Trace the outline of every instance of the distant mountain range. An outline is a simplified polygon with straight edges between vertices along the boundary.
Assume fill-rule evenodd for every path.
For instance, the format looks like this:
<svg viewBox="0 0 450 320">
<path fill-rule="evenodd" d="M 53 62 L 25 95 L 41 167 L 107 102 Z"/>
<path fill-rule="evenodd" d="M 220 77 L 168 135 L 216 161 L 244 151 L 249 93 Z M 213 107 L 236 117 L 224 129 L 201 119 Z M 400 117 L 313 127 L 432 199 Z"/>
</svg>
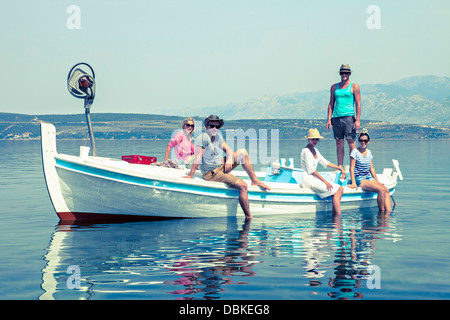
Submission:
<svg viewBox="0 0 450 320">
<path fill-rule="evenodd" d="M 385 84 L 360 84 L 361 92 L 362 120 L 382 121 L 399 124 L 418 124 L 438 126 L 450 126 L 450 77 L 431 76 L 416 76 Z M 323 91 L 290 94 L 278 96 L 266 96 L 237 103 L 232 103 L 222 106 L 204 108 L 191 110 L 194 114 L 209 115 L 212 110 L 225 119 L 326 119 L 329 99 L 329 88 Z"/>
<path fill-rule="evenodd" d="M 421 76 L 408 78 L 385 84 L 360 85 L 362 94 L 362 109 L 361 126 L 367 128 L 373 138 L 384 139 L 450 139 L 450 77 Z M 308 128 L 317 127 L 326 139 L 333 139 L 331 131 L 325 129 L 327 107 L 329 99 L 329 90 L 307 93 L 298 93 L 280 96 L 267 96 L 219 107 L 192 110 L 190 116 L 196 115 L 197 121 L 202 121 L 205 116 L 214 113 L 225 119 L 225 129 L 279 129 L 279 138 L 284 139 L 295 139 L 298 135 L 303 136 Z M 93 113 L 92 118 L 96 139 L 169 139 L 174 130 L 179 129 L 183 118 L 180 114 L 174 115 Z M 55 123 L 59 139 L 83 139 L 87 137 L 85 114 L 59 115 L 29 115 L 0 112 L 0 139 L 7 140 L 40 139 L 39 123 L 43 121 Z"/>
</svg>

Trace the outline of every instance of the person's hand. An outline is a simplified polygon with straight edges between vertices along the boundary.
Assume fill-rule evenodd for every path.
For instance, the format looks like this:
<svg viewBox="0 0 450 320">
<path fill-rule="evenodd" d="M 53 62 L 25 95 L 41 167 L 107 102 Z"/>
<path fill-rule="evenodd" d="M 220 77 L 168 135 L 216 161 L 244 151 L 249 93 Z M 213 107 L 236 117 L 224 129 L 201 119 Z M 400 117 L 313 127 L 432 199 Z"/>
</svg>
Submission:
<svg viewBox="0 0 450 320">
<path fill-rule="evenodd" d="M 192 176 L 183 176 L 182 178 L 192 179 Z"/>
<path fill-rule="evenodd" d="M 350 188 L 352 188 L 356 189 L 359 187 L 355 184 L 357 183 L 353 183 L 347 186 Z"/>
<path fill-rule="evenodd" d="M 345 180 L 347 178 L 347 174 L 344 169 L 341 169 L 341 174 L 340 179 Z"/>
<path fill-rule="evenodd" d="M 225 171 L 224 169 L 225 173 L 226 173 L 230 172 L 232 169 L 233 164 L 231 163 L 227 163 L 226 161 L 225 166 Z"/>
<path fill-rule="evenodd" d="M 353 127 L 354 128 L 357 130 L 361 129 L 360 128 L 360 121 L 356 120 Z"/>
<path fill-rule="evenodd" d="M 328 120 L 326 124 L 327 131 L 328 130 L 330 130 L 332 126 L 331 121 L 332 120 Z"/>
<path fill-rule="evenodd" d="M 327 182 L 325 183 L 327 187 L 327 190 L 331 191 L 333 189 L 333 185 L 332 187 L 331 183 Z"/>
</svg>

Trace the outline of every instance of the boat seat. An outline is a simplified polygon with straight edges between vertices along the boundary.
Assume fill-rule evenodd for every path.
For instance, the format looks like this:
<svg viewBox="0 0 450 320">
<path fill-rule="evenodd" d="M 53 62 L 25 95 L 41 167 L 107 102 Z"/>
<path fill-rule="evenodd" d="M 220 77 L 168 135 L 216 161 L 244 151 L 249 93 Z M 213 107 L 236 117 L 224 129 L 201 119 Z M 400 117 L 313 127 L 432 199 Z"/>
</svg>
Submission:
<svg viewBox="0 0 450 320">
<path fill-rule="evenodd" d="M 281 168 L 279 174 L 272 174 L 272 168 L 270 165 L 267 169 L 266 174 L 264 180 L 266 182 L 290 183 L 301 184 L 302 182 L 302 173 L 301 169 Z M 333 182 L 342 186 L 347 186 L 349 178 L 349 173 L 345 180 L 340 180 L 341 173 L 339 171 L 337 174 L 325 172 L 320 172 L 320 173 L 324 179 L 330 182 Z"/>
<path fill-rule="evenodd" d="M 347 186 L 349 179 L 350 173 L 347 173 L 346 179 L 344 180 L 340 180 L 341 172 L 339 172 L 341 171 L 337 172 L 335 176 L 334 183 L 338 184 L 345 187 L 346 186 Z"/>
<path fill-rule="evenodd" d="M 264 180 L 265 182 L 269 182 L 290 183 L 301 184 L 302 178 L 302 173 L 300 169 L 280 168 L 280 173 L 278 174 L 272 174 L 272 168 L 270 165 L 267 169 L 266 174 Z"/>
<path fill-rule="evenodd" d="M 301 184 L 302 178 L 302 174 L 300 169 L 294 169 L 294 162 L 293 158 L 286 159 L 282 157 L 279 161 L 280 165 L 280 170 L 279 174 L 272 174 L 272 168 L 270 165 L 267 169 L 264 181 L 267 182 L 290 183 Z"/>
</svg>

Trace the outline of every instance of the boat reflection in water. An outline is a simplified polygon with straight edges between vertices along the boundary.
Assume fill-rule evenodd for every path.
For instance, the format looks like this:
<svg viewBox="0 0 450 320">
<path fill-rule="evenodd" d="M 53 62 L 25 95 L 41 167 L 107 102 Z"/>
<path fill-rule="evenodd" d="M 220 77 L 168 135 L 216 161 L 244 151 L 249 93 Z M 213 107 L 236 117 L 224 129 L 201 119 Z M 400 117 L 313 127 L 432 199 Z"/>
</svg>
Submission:
<svg viewBox="0 0 450 320">
<path fill-rule="evenodd" d="M 292 216 L 257 219 L 245 223 L 235 217 L 136 222 L 82 225 L 57 225 L 44 259 L 48 262 L 43 270 L 41 299 L 273 299 L 338 299 L 370 297 L 371 291 L 366 284 L 376 263 L 374 253 L 376 241 L 397 241 L 402 239 L 396 232 L 392 217 L 379 216 L 374 210 L 365 212 L 357 211 L 336 219 L 329 214 L 315 214 L 308 218 L 296 219 Z"/>
</svg>

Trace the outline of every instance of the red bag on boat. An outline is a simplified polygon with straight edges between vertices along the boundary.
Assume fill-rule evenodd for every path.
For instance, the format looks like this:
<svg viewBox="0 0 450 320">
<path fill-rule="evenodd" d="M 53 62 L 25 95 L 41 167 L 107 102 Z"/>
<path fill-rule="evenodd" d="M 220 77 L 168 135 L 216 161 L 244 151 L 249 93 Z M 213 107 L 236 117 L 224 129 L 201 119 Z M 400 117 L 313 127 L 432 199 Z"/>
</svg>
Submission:
<svg viewBox="0 0 450 320">
<path fill-rule="evenodd" d="M 157 159 L 156 157 L 152 157 L 139 155 L 126 155 L 121 157 L 122 160 L 130 163 L 139 164 L 143 164 L 148 165 L 157 161 Z"/>
</svg>

